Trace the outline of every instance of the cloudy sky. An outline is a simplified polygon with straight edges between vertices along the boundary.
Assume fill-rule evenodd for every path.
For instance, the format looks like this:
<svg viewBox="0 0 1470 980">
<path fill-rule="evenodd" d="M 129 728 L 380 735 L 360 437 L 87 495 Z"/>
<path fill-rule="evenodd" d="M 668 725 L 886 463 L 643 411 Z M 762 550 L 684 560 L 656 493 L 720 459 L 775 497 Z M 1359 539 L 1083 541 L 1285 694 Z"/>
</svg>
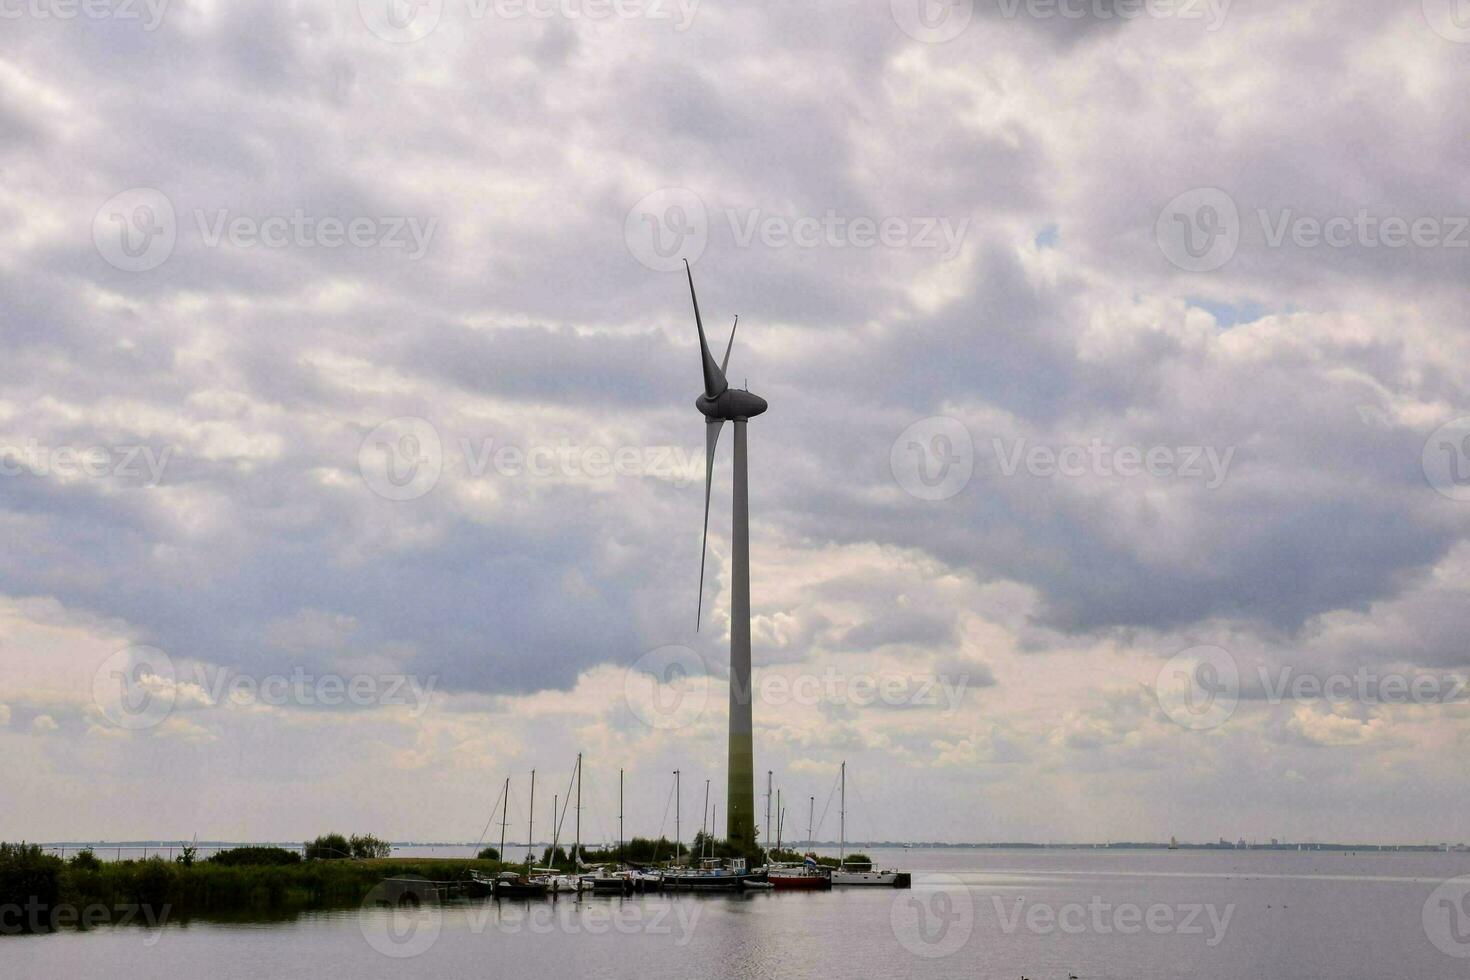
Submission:
<svg viewBox="0 0 1470 980">
<path fill-rule="evenodd" d="M 723 796 L 729 581 L 729 438 L 716 461 L 705 628 L 695 632 L 703 471 L 698 362 L 681 259 L 691 260 L 714 343 L 742 316 L 729 374 L 772 404 L 750 427 L 756 750 L 804 829 L 808 797 L 822 815 L 841 760 L 849 762 L 853 837 L 920 840 L 1299 839 L 1464 840 L 1470 616 L 1470 143 L 1470 10 L 1461 0 L 877 1 L 825 4 L 675 0 L 112 0 L 0 0 L 0 756 L 0 839 L 297 838 L 335 828 L 403 839 L 475 840 L 512 775 L 511 824 L 524 819 L 528 770 L 538 769 L 538 815 L 586 752 L 588 837 L 615 834 L 617 770 L 626 769 L 629 832 L 658 832 L 676 767 L 695 815 L 706 777 Z M 817 836 L 836 836 L 835 802 Z"/>
</svg>

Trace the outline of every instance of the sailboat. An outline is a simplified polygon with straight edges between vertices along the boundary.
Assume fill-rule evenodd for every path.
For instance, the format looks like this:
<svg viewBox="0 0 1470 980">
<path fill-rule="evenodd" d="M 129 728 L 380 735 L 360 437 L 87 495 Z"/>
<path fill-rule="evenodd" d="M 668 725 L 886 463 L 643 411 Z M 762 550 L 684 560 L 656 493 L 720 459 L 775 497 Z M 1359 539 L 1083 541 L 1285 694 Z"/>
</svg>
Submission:
<svg viewBox="0 0 1470 980">
<path fill-rule="evenodd" d="M 490 884 L 493 897 L 498 898 L 534 898 L 545 897 L 548 893 L 547 886 L 542 882 L 529 878 L 533 856 L 529 842 L 526 864 L 528 873 L 501 871 Z M 534 804 L 535 770 L 532 770 L 530 800 L 528 819 L 528 842 L 534 841 Z M 502 822 L 502 843 L 501 854 L 504 855 L 504 829 L 506 817 L 503 813 Z M 508 812 L 508 801 L 509 779 L 506 780 L 506 806 Z"/>
<path fill-rule="evenodd" d="M 569 875 L 561 873 L 556 867 L 535 868 L 529 869 L 537 873 L 530 878 L 531 883 L 543 883 L 550 894 L 575 893 L 582 891 L 582 879 L 575 872 L 580 865 L 580 811 L 582 754 L 579 753 L 576 760 L 575 777 L 577 795 L 575 823 L 576 833 L 572 856 L 574 873 Z M 555 814 L 555 802 L 554 800 L 553 817 L 553 839 L 549 853 L 551 859 L 548 863 L 554 864 L 554 859 L 558 848 L 560 823 Z M 564 811 L 560 819 L 564 820 Z"/>
<path fill-rule="evenodd" d="M 907 872 L 874 869 L 870 864 L 849 863 L 845 857 L 845 786 L 846 766 L 845 761 L 841 765 L 840 843 L 839 867 L 832 872 L 831 879 L 833 886 L 883 886 L 901 888 L 911 888 L 911 875 Z"/>
</svg>

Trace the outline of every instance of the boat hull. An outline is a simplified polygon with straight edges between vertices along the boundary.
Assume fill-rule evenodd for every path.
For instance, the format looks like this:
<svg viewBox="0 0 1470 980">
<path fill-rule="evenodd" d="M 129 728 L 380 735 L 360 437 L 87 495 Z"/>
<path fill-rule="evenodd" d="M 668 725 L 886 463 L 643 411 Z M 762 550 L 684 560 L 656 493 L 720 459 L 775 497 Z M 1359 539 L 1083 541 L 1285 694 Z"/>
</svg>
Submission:
<svg viewBox="0 0 1470 980">
<path fill-rule="evenodd" d="M 743 889 L 746 883 L 762 880 L 760 874 L 732 874 L 710 875 L 688 874 L 666 874 L 662 876 L 661 884 L 662 890 L 675 891 L 737 891 Z"/>
<path fill-rule="evenodd" d="M 888 871 L 834 871 L 832 875 L 832 886 L 858 886 L 911 888 L 911 876 L 908 872 Z"/>
<path fill-rule="evenodd" d="M 772 887 L 777 890 L 791 890 L 808 891 L 827 890 L 832 887 L 832 879 L 826 875 L 782 875 L 771 873 L 767 879 Z"/>
</svg>

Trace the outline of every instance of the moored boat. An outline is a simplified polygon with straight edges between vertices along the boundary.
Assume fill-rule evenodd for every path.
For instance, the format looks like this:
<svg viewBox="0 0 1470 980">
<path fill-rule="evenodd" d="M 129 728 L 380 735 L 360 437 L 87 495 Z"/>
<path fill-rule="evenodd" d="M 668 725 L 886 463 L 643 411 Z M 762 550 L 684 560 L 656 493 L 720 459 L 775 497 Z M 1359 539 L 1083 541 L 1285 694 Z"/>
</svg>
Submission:
<svg viewBox="0 0 1470 980">
<path fill-rule="evenodd" d="M 839 865 L 831 874 L 831 883 L 835 886 L 877 886 L 903 888 L 911 888 L 911 873 L 894 870 L 875 870 L 869 862 L 849 862 L 845 855 L 845 799 L 846 767 L 845 760 L 841 766 L 840 836 Z"/>
<path fill-rule="evenodd" d="M 764 872 L 747 870 L 742 859 L 731 860 L 726 866 L 715 859 L 705 859 L 699 868 L 672 868 L 661 873 L 660 883 L 663 890 L 688 891 L 734 891 L 743 889 L 748 882 L 764 881 Z"/>
<path fill-rule="evenodd" d="M 777 890 L 828 890 L 833 884 L 829 870 L 818 865 L 813 857 L 808 856 L 803 865 L 777 865 L 770 868 L 766 877 L 771 886 Z"/>
</svg>

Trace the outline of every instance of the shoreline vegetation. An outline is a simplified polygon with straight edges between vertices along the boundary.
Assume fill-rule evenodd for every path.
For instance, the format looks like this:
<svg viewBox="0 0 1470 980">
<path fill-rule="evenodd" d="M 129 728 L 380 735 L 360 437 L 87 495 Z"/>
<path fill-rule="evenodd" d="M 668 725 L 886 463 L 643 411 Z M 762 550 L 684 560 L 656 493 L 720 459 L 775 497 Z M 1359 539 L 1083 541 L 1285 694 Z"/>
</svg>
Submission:
<svg viewBox="0 0 1470 980">
<path fill-rule="evenodd" d="M 141 859 L 103 861 L 85 847 L 65 859 L 47 853 L 38 845 L 0 843 L 0 936 L 117 924 L 156 924 L 199 918 L 222 921 L 288 919 L 302 912 L 350 908 L 363 904 L 388 879 L 416 878 L 447 885 L 470 882 L 472 872 L 493 876 L 503 870 L 525 870 L 526 860 L 503 860 L 494 847 L 483 848 L 476 857 L 392 857 L 390 844 L 370 836 L 327 834 L 305 843 L 300 850 L 268 845 L 243 845 L 200 858 L 195 844 L 179 844 L 180 853 L 171 861 L 157 855 Z M 582 849 L 582 866 L 628 862 L 647 866 L 671 861 L 676 851 L 672 840 L 635 838 L 620 848 Z M 721 858 L 734 853 L 725 842 L 696 836 L 692 845 L 680 845 L 681 863 L 696 862 L 701 851 Z M 547 846 L 535 855 L 535 866 L 573 872 L 568 848 Z M 772 852 L 772 860 L 802 860 L 797 851 Z M 836 865 L 836 859 L 821 859 L 823 864 Z"/>
</svg>

